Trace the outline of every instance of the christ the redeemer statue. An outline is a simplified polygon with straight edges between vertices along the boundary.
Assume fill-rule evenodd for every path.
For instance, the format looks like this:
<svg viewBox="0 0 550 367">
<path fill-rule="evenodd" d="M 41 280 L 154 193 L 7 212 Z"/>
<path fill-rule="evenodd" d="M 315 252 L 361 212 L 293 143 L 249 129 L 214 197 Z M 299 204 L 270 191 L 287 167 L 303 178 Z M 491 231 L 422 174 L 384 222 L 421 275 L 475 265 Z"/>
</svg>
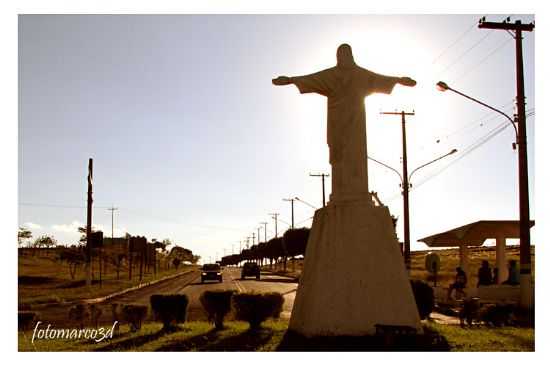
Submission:
<svg viewBox="0 0 550 367">
<path fill-rule="evenodd" d="M 365 111 L 364 98 L 372 93 L 381 93 L 390 94 L 395 84 L 414 87 L 416 83 L 413 79 L 406 77 L 395 77 L 376 74 L 357 65 L 354 61 L 351 47 L 347 44 L 341 44 L 337 50 L 337 66 L 312 74 L 293 77 L 281 76 L 271 81 L 276 85 L 282 85 L 295 84 L 301 93 L 318 93 L 328 98 L 327 109 L 327 142 L 329 146 L 330 163 L 332 167 L 332 198 L 337 200 L 357 197 L 357 194 L 368 193 L 368 182 Z"/>
</svg>

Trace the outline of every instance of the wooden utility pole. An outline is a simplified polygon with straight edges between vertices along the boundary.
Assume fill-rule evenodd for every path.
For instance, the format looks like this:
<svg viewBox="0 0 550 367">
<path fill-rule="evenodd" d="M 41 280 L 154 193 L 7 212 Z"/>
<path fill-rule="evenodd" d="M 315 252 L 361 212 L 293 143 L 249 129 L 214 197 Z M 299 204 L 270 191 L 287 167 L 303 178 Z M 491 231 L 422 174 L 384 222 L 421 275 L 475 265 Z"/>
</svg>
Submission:
<svg viewBox="0 0 550 367">
<path fill-rule="evenodd" d="M 264 225 L 264 242 L 267 243 L 267 226 L 268 222 L 261 222 L 259 223 Z"/>
<path fill-rule="evenodd" d="M 530 237 L 529 189 L 528 184 L 528 165 L 525 110 L 524 79 L 523 66 L 522 41 L 522 31 L 532 32 L 534 28 L 534 23 L 524 24 L 519 20 L 514 23 L 509 23 L 506 21 L 502 23 L 490 22 L 486 22 L 484 16 L 480 21 L 478 27 L 482 29 L 503 30 L 509 32 L 513 32 L 515 40 L 516 62 L 516 87 L 517 95 L 516 99 L 517 107 L 517 125 L 518 133 L 517 140 L 519 157 L 518 158 L 520 235 L 520 306 L 523 308 L 532 308 L 533 302 L 531 295 L 532 281 L 530 248 L 531 244 Z"/>
<path fill-rule="evenodd" d="M 275 238 L 277 238 L 278 234 L 277 225 L 279 213 L 271 213 L 268 215 L 271 215 L 274 220 L 275 224 Z"/>
<path fill-rule="evenodd" d="M 294 229 L 294 204 L 295 198 L 290 198 L 288 199 L 283 199 L 283 201 L 286 201 L 291 202 L 291 229 Z"/>
<path fill-rule="evenodd" d="M 380 112 L 384 115 L 401 115 L 402 131 L 402 146 L 403 162 L 402 175 L 403 183 L 402 183 L 404 222 L 404 258 L 407 272 L 410 276 L 411 263 L 410 254 L 410 235 L 409 212 L 409 190 L 410 186 L 408 178 L 407 154 L 406 137 L 406 116 L 414 116 L 416 112 L 408 112 L 403 111 L 399 112 Z"/>
<path fill-rule="evenodd" d="M 86 240 L 86 284 L 89 288 L 91 285 L 91 243 L 92 221 L 92 206 L 93 200 L 92 196 L 93 188 L 92 184 L 93 176 L 93 159 L 89 158 L 88 166 L 87 191 L 87 217 Z"/>
<path fill-rule="evenodd" d="M 329 177 L 331 175 L 323 173 L 319 174 L 311 174 L 310 172 L 309 176 L 314 177 L 321 177 L 322 183 L 322 197 L 323 207 L 327 206 L 326 205 L 325 194 L 325 177 Z"/>
</svg>

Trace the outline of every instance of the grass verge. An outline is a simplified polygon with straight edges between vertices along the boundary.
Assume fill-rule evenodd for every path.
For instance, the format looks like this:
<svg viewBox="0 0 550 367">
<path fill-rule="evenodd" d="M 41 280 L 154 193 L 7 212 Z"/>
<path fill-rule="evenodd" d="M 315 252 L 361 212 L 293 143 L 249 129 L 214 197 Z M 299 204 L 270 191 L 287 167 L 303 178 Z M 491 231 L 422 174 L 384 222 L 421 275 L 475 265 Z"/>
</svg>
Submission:
<svg viewBox="0 0 550 367">
<path fill-rule="evenodd" d="M 121 326 L 119 333 L 110 340 L 97 343 L 90 340 L 46 340 L 42 339 L 31 342 L 33 331 L 19 332 L 19 351 L 26 351 L 273 351 L 280 350 L 288 328 L 288 320 L 272 320 L 264 322 L 262 329 L 256 332 L 249 331 L 247 323 L 234 321 L 225 323 L 225 329 L 218 331 L 214 330 L 213 325 L 206 322 L 189 322 L 182 325 L 174 332 L 164 332 L 160 323 L 145 323 L 140 331 L 131 333 L 126 325 Z M 534 351 L 534 328 L 490 328 L 484 327 L 462 328 L 458 326 L 427 323 L 428 329 L 438 334 L 448 343 L 451 351 Z M 339 343 L 348 341 L 332 337 L 332 342 Z M 337 345 L 337 350 L 342 348 Z M 366 346 L 364 350 L 370 350 Z"/>
</svg>

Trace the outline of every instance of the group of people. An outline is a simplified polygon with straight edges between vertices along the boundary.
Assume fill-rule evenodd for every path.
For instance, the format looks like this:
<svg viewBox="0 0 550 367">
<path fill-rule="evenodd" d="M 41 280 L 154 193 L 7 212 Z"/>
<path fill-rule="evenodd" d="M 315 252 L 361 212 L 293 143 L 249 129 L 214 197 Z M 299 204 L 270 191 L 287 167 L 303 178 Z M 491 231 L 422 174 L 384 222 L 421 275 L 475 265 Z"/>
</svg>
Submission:
<svg viewBox="0 0 550 367">
<path fill-rule="evenodd" d="M 499 284 L 498 278 L 498 268 L 496 267 L 491 271 L 488 260 L 483 260 L 481 266 L 478 271 L 478 280 L 477 287 Z M 464 291 L 467 284 L 467 276 L 465 272 L 461 267 L 457 267 L 456 270 L 455 281 L 450 286 L 448 292 L 448 298 L 450 298 L 454 289 L 455 292 L 455 297 L 459 298 L 460 295 L 465 296 Z M 519 271 L 516 260 L 510 260 L 508 266 L 508 279 L 500 284 L 515 285 L 519 285 Z"/>
</svg>

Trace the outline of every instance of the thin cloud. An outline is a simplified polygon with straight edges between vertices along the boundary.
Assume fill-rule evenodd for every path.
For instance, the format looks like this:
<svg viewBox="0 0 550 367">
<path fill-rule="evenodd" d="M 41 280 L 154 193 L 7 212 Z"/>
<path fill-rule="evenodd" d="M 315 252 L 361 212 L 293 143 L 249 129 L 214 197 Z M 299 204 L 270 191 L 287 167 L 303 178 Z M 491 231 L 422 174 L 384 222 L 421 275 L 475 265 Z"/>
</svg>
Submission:
<svg viewBox="0 0 550 367">
<path fill-rule="evenodd" d="M 37 229 L 41 229 L 42 227 L 41 225 L 31 222 L 25 222 L 23 226 L 29 229 L 35 230 Z"/>
<path fill-rule="evenodd" d="M 75 220 L 69 224 L 64 224 L 52 225 L 51 227 L 54 231 L 59 232 L 71 233 L 78 232 L 78 228 L 84 226 L 84 224 L 80 222 Z"/>
</svg>

